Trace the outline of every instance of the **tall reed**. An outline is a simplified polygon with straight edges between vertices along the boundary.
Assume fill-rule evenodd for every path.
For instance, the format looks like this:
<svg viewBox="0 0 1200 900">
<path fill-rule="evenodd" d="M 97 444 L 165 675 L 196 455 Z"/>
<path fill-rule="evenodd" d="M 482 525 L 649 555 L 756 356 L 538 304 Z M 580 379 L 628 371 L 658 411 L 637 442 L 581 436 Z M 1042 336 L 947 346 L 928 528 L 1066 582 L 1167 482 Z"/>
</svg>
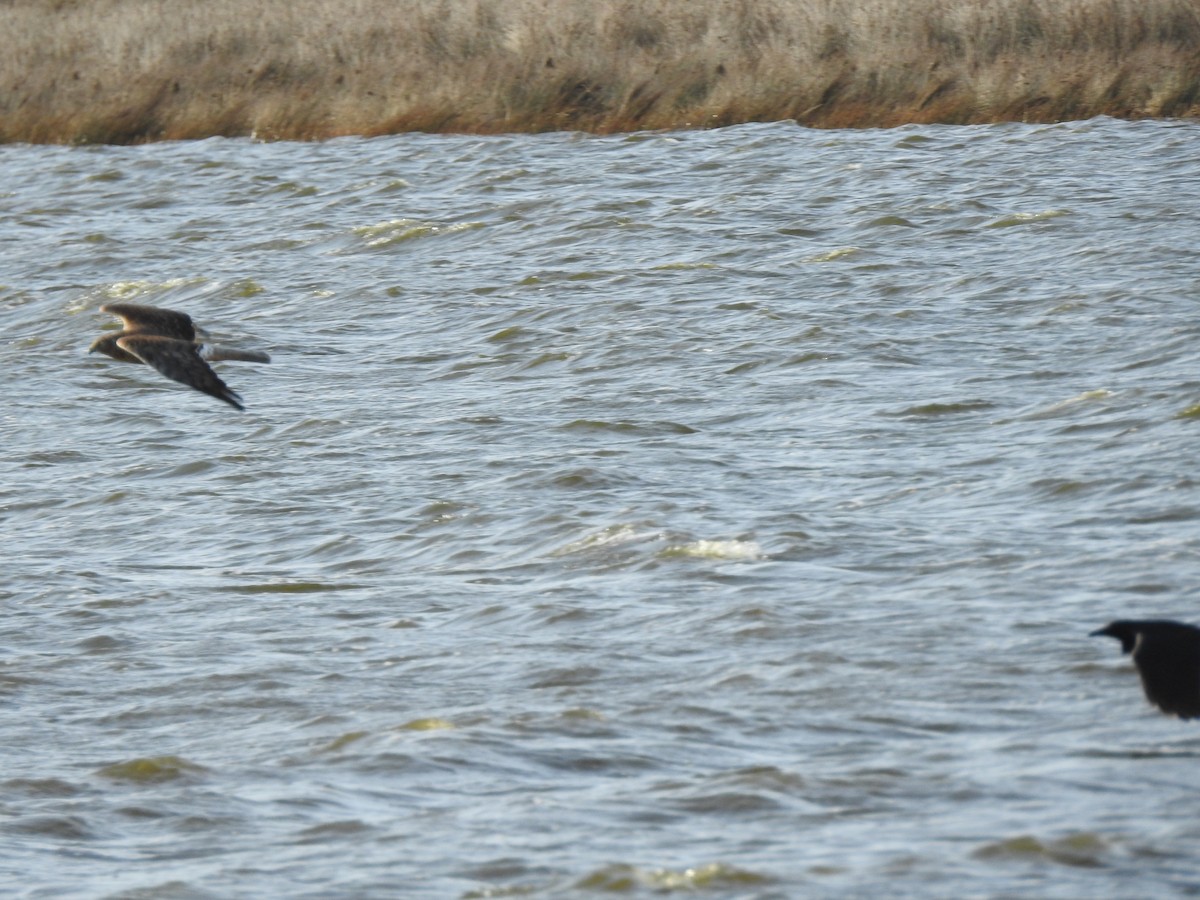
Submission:
<svg viewBox="0 0 1200 900">
<path fill-rule="evenodd" d="M 123 143 L 232 134 L 305 139 L 414 130 L 484 132 L 580 129 L 603 132 L 653 128 L 693 127 L 788 118 L 815 126 L 885 126 L 908 122 L 1050 121 L 1095 116 L 1194 116 L 1200 113 L 1200 6 L 1193 0 L 255 0 L 9 0 L 0 6 L 0 34 L 7 35 L 0 61 L 0 141 Z"/>
</svg>

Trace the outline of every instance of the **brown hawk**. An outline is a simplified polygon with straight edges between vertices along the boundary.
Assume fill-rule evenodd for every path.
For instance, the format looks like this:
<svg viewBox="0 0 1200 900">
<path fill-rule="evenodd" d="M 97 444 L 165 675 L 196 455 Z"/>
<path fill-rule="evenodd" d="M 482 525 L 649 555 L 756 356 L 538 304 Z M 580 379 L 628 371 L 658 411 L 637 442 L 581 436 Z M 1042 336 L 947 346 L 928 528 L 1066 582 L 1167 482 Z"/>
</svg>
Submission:
<svg viewBox="0 0 1200 900">
<path fill-rule="evenodd" d="M 244 409 L 240 396 L 226 385 L 208 364 L 209 361 L 238 360 L 269 363 L 269 355 L 260 351 L 247 351 L 213 345 L 204 341 L 206 333 L 194 325 L 190 316 L 182 312 L 131 303 L 114 303 L 101 306 L 99 310 L 119 317 L 123 323 L 122 331 L 102 336 L 92 343 L 89 352 L 101 352 L 119 361 L 147 364 L 169 378 L 224 401 L 239 410 Z"/>
</svg>

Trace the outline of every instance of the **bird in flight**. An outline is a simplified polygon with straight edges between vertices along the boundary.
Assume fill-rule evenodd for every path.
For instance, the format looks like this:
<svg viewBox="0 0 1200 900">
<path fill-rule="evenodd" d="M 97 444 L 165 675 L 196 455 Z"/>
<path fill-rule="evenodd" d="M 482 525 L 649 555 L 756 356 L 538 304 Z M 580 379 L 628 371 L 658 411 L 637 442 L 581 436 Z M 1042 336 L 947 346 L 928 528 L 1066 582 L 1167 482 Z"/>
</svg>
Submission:
<svg viewBox="0 0 1200 900">
<path fill-rule="evenodd" d="M 1108 636 L 1120 640 L 1123 653 L 1130 653 L 1139 673 L 1144 691 L 1149 701 L 1165 713 L 1184 719 L 1200 718 L 1200 628 L 1171 620 L 1117 620 L 1094 632 L 1089 636 Z"/>
<path fill-rule="evenodd" d="M 213 345 L 205 342 L 206 333 L 195 326 L 190 316 L 182 312 L 131 303 L 112 303 L 100 307 L 100 311 L 117 316 L 122 320 L 123 327 L 119 332 L 103 335 L 92 343 L 89 352 L 101 352 L 119 361 L 147 364 L 169 378 L 224 401 L 239 410 L 243 410 L 242 398 L 227 386 L 208 364 L 209 361 L 238 360 L 269 363 L 269 355 L 260 351 L 247 351 Z"/>
</svg>

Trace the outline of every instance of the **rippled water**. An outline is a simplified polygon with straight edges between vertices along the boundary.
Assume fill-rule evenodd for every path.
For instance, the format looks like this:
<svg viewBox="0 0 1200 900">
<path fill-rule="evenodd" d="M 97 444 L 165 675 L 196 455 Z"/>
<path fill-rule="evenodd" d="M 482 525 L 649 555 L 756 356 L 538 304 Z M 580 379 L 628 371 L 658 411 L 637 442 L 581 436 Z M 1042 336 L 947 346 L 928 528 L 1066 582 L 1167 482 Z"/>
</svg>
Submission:
<svg viewBox="0 0 1200 900">
<path fill-rule="evenodd" d="M 637 136 L 398 137 L 304 145 L 221 140 L 130 148 L 0 147 L 0 359 L 6 372 L 0 490 L 5 563 L 0 588 L 0 877 L 20 896 L 206 897 L 795 896 L 1125 896 L 1200 893 L 1200 730 L 1152 711 L 1115 642 L 1086 635 L 1114 616 L 1197 615 L 1198 516 L 1200 124 L 1101 120 L 1065 125 L 814 132 L 784 124 Z M 85 350 L 113 322 L 97 308 L 116 299 L 183 309 L 227 343 L 270 350 L 272 365 L 219 364 L 247 412 Z"/>
</svg>

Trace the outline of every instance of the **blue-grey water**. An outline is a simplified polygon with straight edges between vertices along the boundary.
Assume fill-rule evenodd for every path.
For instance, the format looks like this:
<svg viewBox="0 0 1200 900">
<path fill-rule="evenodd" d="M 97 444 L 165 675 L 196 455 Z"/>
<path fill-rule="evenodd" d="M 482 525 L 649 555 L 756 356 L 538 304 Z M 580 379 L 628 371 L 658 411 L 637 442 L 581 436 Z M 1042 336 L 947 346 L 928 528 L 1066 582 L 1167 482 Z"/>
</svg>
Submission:
<svg viewBox="0 0 1200 900">
<path fill-rule="evenodd" d="M 1200 618 L 1200 484 L 1195 473 L 1200 427 L 1200 123 L 1099 120 L 1069 124 L 817 132 L 786 124 L 626 136 L 404 136 L 301 144 L 219 140 L 131 148 L 0 146 L 0 529 L 0 882 L 12 896 L 144 898 L 825 897 L 1120 897 L 1200 894 L 1200 727 L 1153 711 L 1115 641 L 1086 636 L 1113 617 Z M 118 300 L 185 310 L 223 343 L 270 351 L 272 364 L 217 363 L 246 412 L 86 348 L 117 322 L 98 307 Z"/>
</svg>

